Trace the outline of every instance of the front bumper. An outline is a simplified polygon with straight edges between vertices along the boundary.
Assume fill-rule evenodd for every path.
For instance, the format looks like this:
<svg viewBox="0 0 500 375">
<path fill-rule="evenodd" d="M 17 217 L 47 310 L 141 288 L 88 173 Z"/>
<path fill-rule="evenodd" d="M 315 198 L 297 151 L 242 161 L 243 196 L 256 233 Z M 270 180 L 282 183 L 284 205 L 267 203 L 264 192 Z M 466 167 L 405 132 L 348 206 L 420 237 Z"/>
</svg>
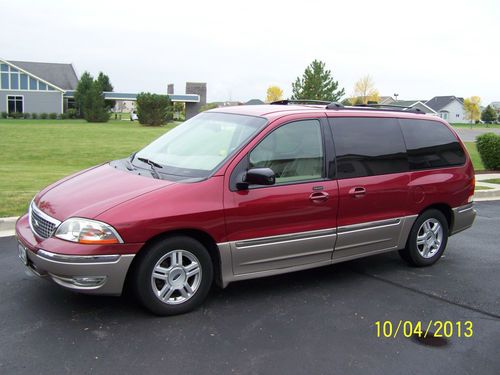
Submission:
<svg viewBox="0 0 500 375">
<path fill-rule="evenodd" d="M 452 209 L 453 215 L 453 226 L 450 235 L 453 235 L 471 227 L 475 219 L 476 215 L 476 211 L 473 203 L 469 203 L 469 204 L 462 206 L 457 207 Z"/>
<path fill-rule="evenodd" d="M 34 236 L 29 226 L 26 214 L 16 224 L 16 233 L 19 243 L 26 251 L 27 268 L 33 273 L 38 276 L 50 279 L 61 286 L 71 290 L 89 294 L 120 295 L 122 291 L 128 270 L 141 244 L 119 244 L 111 246 L 106 246 L 100 249 L 96 246 L 76 244 L 53 238 L 41 240 Z M 65 253 L 61 253 L 61 247 L 68 249 Z"/>
</svg>

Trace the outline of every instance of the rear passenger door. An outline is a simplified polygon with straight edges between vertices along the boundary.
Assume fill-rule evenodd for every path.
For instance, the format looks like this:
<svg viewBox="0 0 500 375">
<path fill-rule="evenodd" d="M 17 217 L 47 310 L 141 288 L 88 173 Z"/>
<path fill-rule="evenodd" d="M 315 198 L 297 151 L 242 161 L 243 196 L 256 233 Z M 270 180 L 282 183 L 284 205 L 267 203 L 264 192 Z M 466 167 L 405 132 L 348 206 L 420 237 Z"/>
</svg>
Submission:
<svg viewBox="0 0 500 375">
<path fill-rule="evenodd" d="M 408 187 L 409 183 L 408 160 L 404 141 L 398 120 L 394 118 L 360 117 L 333 117 L 329 119 L 335 147 L 339 193 L 338 224 L 338 236 L 333 256 L 333 260 L 355 258 L 363 254 L 380 252 L 397 248 L 400 242 L 400 235 L 412 225 L 406 219 L 408 212 Z"/>
</svg>

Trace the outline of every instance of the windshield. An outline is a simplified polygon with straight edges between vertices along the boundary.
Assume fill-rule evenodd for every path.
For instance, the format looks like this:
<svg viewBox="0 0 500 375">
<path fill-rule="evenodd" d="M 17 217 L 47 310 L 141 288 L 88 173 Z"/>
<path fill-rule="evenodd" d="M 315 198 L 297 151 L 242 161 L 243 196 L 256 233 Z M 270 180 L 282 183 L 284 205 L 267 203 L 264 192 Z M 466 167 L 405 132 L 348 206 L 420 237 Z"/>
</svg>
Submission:
<svg viewBox="0 0 500 375">
<path fill-rule="evenodd" d="M 259 117 L 211 112 L 200 114 L 185 122 L 154 141 L 136 154 L 134 161 L 142 159 L 157 164 L 160 168 L 156 172 L 184 177 L 204 177 L 208 176 L 235 151 L 245 143 L 265 125 L 266 119 Z"/>
</svg>

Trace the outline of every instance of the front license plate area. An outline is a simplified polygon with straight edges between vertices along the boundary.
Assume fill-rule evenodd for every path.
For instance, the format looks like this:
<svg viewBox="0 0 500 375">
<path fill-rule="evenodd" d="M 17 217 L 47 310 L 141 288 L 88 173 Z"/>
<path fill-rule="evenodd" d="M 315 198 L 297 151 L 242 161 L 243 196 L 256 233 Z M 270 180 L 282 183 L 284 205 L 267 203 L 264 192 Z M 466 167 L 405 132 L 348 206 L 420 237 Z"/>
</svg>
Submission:
<svg viewBox="0 0 500 375">
<path fill-rule="evenodd" d="M 19 257 L 25 266 L 26 265 L 28 264 L 27 251 L 25 247 L 20 243 L 18 243 L 18 253 Z"/>
</svg>

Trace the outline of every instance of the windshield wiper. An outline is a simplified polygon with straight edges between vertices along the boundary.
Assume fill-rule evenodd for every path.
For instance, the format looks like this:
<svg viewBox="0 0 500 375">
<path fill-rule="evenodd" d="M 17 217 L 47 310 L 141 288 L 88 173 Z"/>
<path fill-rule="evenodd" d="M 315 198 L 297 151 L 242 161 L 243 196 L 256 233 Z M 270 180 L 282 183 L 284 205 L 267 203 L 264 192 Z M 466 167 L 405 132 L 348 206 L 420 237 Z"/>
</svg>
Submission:
<svg viewBox="0 0 500 375">
<path fill-rule="evenodd" d="M 158 163 L 157 163 L 146 158 L 138 157 L 137 159 L 147 164 L 151 167 L 151 171 L 154 178 L 158 179 L 162 179 L 161 178 L 159 174 L 156 169 L 157 168 L 163 168 L 163 166 Z"/>
</svg>

